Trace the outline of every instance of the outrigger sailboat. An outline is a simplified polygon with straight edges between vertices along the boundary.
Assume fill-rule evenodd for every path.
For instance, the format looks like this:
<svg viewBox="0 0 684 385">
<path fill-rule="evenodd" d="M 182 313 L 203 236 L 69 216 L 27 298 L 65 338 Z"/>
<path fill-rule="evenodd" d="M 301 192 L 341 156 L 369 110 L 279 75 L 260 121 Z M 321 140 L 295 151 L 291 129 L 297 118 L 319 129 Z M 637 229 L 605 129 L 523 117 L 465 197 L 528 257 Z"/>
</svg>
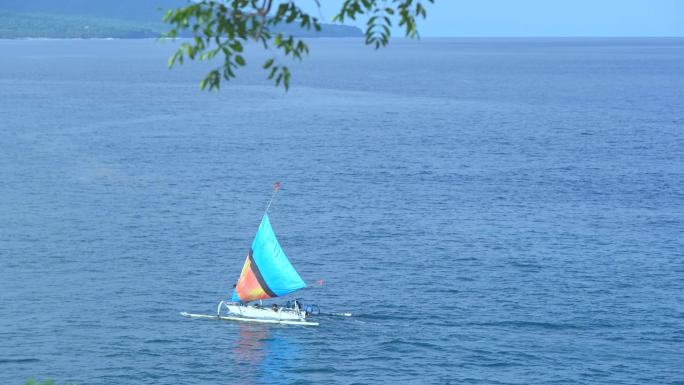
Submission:
<svg viewBox="0 0 684 385">
<path fill-rule="evenodd" d="M 189 313 L 183 312 L 182 315 L 194 318 L 206 318 L 250 322 L 290 324 L 295 325 L 318 325 L 318 323 L 307 321 L 308 316 L 319 313 L 317 305 L 304 306 L 299 300 L 288 301 L 285 306 L 274 305 L 267 307 L 262 306 L 262 300 L 274 298 L 290 294 L 307 286 L 290 262 L 278 241 L 269 219 L 268 211 L 275 195 L 280 189 L 280 183 L 276 182 L 275 189 L 244 263 L 241 273 L 233 291 L 231 301 L 221 301 L 218 306 L 216 316 Z M 249 303 L 259 301 L 252 305 Z"/>
</svg>

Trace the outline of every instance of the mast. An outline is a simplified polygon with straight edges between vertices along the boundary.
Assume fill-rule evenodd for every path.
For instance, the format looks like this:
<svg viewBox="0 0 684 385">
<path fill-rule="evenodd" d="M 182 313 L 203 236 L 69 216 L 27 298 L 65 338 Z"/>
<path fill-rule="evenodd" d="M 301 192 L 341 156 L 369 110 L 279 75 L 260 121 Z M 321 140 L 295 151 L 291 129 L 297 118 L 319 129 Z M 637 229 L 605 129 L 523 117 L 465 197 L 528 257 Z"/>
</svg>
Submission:
<svg viewBox="0 0 684 385">
<path fill-rule="evenodd" d="M 276 195 L 280 190 L 281 186 L 280 182 L 276 181 L 274 184 L 274 191 L 269 201 L 265 211 L 265 214 L 269 212 L 268 211 Z"/>
<path fill-rule="evenodd" d="M 280 191 L 281 185 L 279 181 L 274 182 L 274 190 L 270 198 L 264 213 L 264 215 L 266 215 L 277 193 Z M 235 290 L 240 281 L 240 280 L 242 276 L 238 277 L 237 283 L 233 285 L 233 289 Z M 259 299 L 260 303 L 261 305 L 261 299 L 260 301 Z"/>
</svg>

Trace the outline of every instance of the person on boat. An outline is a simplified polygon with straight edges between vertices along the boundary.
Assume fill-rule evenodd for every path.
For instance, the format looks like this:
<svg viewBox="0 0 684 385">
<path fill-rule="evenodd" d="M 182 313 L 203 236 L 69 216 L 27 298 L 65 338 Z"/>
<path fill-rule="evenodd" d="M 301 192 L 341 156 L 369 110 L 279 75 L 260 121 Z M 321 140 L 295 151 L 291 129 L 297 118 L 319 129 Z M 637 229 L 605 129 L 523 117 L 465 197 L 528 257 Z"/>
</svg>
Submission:
<svg viewBox="0 0 684 385">
<path fill-rule="evenodd" d="M 273 311 L 277 312 L 279 309 L 278 305 L 274 303 L 273 305 L 272 303 L 272 307 L 271 307 Z"/>
</svg>

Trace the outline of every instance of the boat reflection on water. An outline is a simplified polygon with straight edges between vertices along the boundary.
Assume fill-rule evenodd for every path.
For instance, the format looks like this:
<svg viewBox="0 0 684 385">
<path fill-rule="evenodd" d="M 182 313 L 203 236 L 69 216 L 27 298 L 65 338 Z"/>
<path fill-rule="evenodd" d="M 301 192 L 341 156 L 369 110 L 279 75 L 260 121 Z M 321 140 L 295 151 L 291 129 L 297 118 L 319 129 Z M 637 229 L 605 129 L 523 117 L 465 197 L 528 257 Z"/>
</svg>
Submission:
<svg viewBox="0 0 684 385">
<path fill-rule="evenodd" d="M 239 369 L 238 373 L 231 373 L 232 379 L 230 383 L 248 385 L 269 383 L 267 384 L 289 383 L 293 381 L 292 375 L 296 373 L 297 363 L 301 349 L 300 342 L 290 333 L 287 327 L 275 327 L 271 325 L 266 325 L 238 323 L 239 334 L 234 346 L 231 351 L 233 362 Z"/>
<path fill-rule="evenodd" d="M 253 325 L 239 324 L 239 337 L 233 350 L 234 362 L 239 365 L 257 366 L 263 362 L 267 352 L 264 348 L 269 331 L 267 325 Z"/>
</svg>

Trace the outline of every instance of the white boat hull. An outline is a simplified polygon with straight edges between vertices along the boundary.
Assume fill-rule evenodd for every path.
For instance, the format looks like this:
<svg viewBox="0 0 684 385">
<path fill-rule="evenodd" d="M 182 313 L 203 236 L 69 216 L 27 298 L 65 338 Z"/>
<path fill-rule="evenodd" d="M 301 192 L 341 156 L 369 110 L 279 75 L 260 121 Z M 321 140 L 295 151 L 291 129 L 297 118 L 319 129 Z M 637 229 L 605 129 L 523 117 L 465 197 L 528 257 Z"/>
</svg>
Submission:
<svg viewBox="0 0 684 385">
<path fill-rule="evenodd" d="M 320 324 L 316 322 L 293 320 L 285 320 L 261 319 L 240 317 L 228 316 L 218 316 L 181 312 L 180 315 L 191 318 L 213 319 L 216 320 L 233 321 L 244 322 L 259 323 L 276 324 L 293 325 L 308 326 L 317 326 Z"/>
<path fill-rule="evenodd" d="M 304 321 L 306 317 L 306 313 L 303 311 L 298 311 L 281 307 L 276 310 L 269 307 L 263 307 L 245 306 L 237 304 L 225 304 L 226 307 L 231 314 L 237 316 L 242 317 L 266 320 L 289 321 Z"/>
</svg>

